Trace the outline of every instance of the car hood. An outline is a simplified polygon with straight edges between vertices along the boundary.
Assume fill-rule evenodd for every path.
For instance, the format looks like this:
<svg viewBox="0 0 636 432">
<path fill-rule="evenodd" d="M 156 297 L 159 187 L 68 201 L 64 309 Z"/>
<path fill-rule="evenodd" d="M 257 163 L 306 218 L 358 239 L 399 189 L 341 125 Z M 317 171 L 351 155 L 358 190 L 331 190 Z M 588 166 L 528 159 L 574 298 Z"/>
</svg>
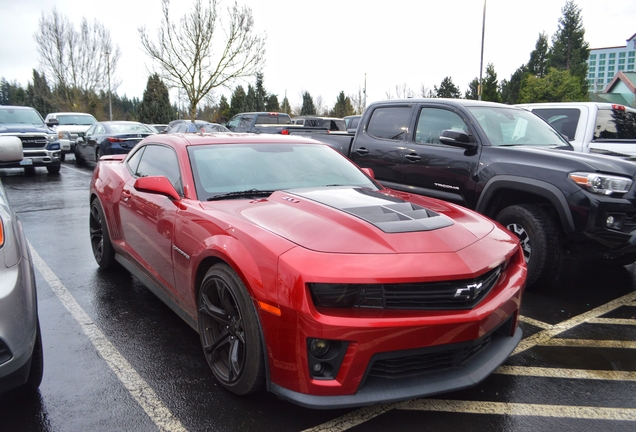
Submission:
<svg viewBox="0 0 636 432">
<path fill-rule="evenodd" d="M 274 192 L 268 199 L 240 200 L 231 200 L 202 203 L 205 209 L 227 212 L 232 216 L 276 234 L 298 245 L 311 250 L 329 253 L 376 254 L 387 253 L 433 253 L 456 252 L 474 243 L 490 233 L 496 226 L 485 218 L 446 203 L 418 198 L 410 202 L 385 193 L 350 187 L 330 187 L 328 188 L 300 189 Z M 424 204 L 429 201 L 433 206 L 427 208 Z"/>
<path fill-rule="evenodd" d="M 7 124 L 0 124 L 0 134 L 15 133 L 41 133 L 48 134 L 53 133 L 53 130 L 44 125 L 37 126 L 37 125 L 19 123 L 15 124 L 5 123 Z"/>
<path fill-rule="evenodd" d="M 54 128 L 55 131 L 65 131 L 73 133 L 82 132 L 86 132 L 90 127 L 90 125 L 59 125 Z"/>
<path fill-rule="evenodd" d="M 562 172 L 586 171 L 599 172 L 611 174 L 617 174 L 632 177 L 636 174 L 636 164 L 616 157 L 597 154 L 590 154 L 567 150 L 563 150 L 551 148 L 540 148 L 528 146 L 518 146 L 512 147 L 499 148 L 502 150 L 513 150 L 520 153 L 526 153 L 529 157 L 525 160 L 535 166 L 557 166 Z"/>
</svg>

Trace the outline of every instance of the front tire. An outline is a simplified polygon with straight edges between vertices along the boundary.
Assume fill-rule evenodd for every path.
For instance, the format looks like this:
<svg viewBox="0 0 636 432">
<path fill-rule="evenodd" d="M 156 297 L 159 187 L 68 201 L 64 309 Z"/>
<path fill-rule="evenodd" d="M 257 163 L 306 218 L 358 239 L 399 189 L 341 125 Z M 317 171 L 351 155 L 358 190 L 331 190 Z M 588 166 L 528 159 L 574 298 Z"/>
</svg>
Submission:
<svg viewBox="0 0 636 432">
<path fill-rule="evenodd" d="M 61 165 L 51 165 L 53 166 L 48 166 L 46 167 L 49 174 L 59 174 L 59 173 L 61 169 Z"/>
<path fill-rule="evenodd" d="M 563 255 L 563 245 L 562 234 L 555 219 L 541 207 L 529 204 L 507 206 L 497 215 L 496 220 L 519 238 L 528 269 L 527 287 L 550 284 L 557 278 L 560 272 Z"/>
<path fill-rule="evenodd" d="M 96 198 L 91 202 L 89 225 L 91 246 L 95 260 L 102 269 L 111 269 L 115 264 L 115 253 L 110 239 L 107 225 L 102 207 L 98 199 Z"/>
<path fill-rule="evenodd" d="M 74 153 L 76 164 L 77 166 L 81 166 L 85 165 L 85 158 L 84 158 L 76 147 Z"/>
<path fill-rule="evenodd" d="M 253 302 L 240 278 L 230 267 L 224 264 L 217 264 L 210 268 L 206 274 L 201 285 L 198 298 L 198 322 L 200 338 L 206 360 L 214 375 L 221 385 L 237 395 L 245 395 L 255 392 L 261 388 L 264 382 L 264 357 L 257 315 Z"/>
</svg>

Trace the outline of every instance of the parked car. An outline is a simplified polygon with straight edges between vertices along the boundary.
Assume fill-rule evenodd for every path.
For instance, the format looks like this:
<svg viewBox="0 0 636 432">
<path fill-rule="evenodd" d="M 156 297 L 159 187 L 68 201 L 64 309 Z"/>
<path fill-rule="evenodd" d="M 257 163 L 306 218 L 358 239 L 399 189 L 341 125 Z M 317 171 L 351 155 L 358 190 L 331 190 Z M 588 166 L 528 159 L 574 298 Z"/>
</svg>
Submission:
<svg viewBox="0 0 636 432">
<path fill-rule="evenodd" d="M 47 126 L 38 111 L 31 107 L 19 106 L 0 106 L 0 136 L 14 136 L 19 138 L 22 143 L 23 155 L 17 160 L 0 160 L 0 168 L 23 168 L 27 173 L 34 172 L 36 167 L 45 167 L 50 174 L 59 174 L 61 167 L 61 157 L 60 144 L 57 134 Z"/>
<path fill-rule="evenodd" d="M 229 132 L 231 131 L 221 124 L 207 122 L 202 120 L 196 120 L 193 122 L 190 120 L 182 120 L 173 124 L 170 128 L 165 131 L 165 133 L 204 133 L 225 132 Z"/>
<path fill-rule="evenodd" d="M 286 113 L 270 112 L 247 112 L 237 114 L 230 119 L 225 126 L 232 132 L 247 133 L 264 133 L 279 134 L 283 131 L 289 129 L 292 123 L 290 116 Z M 292 127 L 301 128 L 301 126 L 291 126 Z"/>
<path fill-rule="evenodd" d="M 351 115 L 353 116 L 348 116 L 344 117 L 344 119 L 346 127 L 346 131 L 350 133 L 356 133 L 359 122 L 362 116 L 360 115 Z"/>
<path fill-rule="evenodd" d="M 157 133 L 146 125 L 141 123 L 129 121 L 107 121 L 96 123 L 88 129 L 84 137 L 79 137 L 76 144 L 75 153 L 76 163 L 81 165 L 86 161 L 98 161 L 102 155 L 125 154 L 129 152 L 134 146 L 144 138 L 148 136 Z"/>
<path fill-rule="evenodd" d="M 305 126 L 306 127 L 323 128 L 329 131 L 337 131 L 346 132 L 347 128 L 346 127 L 345 120 L 341 118 L 329 117 L 307 116 L 300 116 L 292 118 L 292 124 Z"/>
<path fill-rule="evenodd" d="M 15 390 L 26 392 L 35 392 L 41 383 L 43 372 L 43 349 L 38 318 L 36 284 L 30 251 L 19 219 L 11 207 L 1 182 L 0 183 L 0 393 Z M 0 138 L 0 161 L 10 161 L 22 158 L 22 144 L 19 138 L 6 136 Z"/>
<path fill-rule="evenodd" d="M 90 186 L 90 241 L 97 264 L 105 270 L 123 265 L 199 333 L 205 359 L 219 383 L 239 396 L 265 387 L 282 398 L 310 408 L 348 407 L 408 399 L 472 386 L 485 378 L 507 358 L 522 337 L 517 321 L 526 274 L 524 257 L 516 237 L 496 223 L 465 208 L 442 201 L 386 189 L 332 148 L 310 139 L 266 134 L 165 134 L 147 138 L 127 155 L 104 156 L 97 165 Z"/>
<path fill-rule="evenodd" d="M 627 159 L 636 160 L 636 109 L 617 104 L 593 102 L 555 102 L 553 103 L 537 103 L 517 105 L 533 112 L 545 120 L 566 137 L 575 150 L 586 153 L 595 153 L 621 157 Z"/>
<path fill-rule="evenodd" d="M 55 131 L 58 135 L 61 151 L 61 161 L 64 161 L 66 153 L 74 153 L 75 144 L 78 137 L 84 135 L 91 125 L 97 123 L 95 117 L 87 113 L 65 112 L 49 113 L 45 118 L 45 123 Z"/>
<path fill-rule="evenodd" d="M 157 134 L 158 133 L 164 133 L 168 127 L 168 125 L 166 124 L 150 124 L 146 126 L 148 126 L 155 130 Z"/>
</svg>

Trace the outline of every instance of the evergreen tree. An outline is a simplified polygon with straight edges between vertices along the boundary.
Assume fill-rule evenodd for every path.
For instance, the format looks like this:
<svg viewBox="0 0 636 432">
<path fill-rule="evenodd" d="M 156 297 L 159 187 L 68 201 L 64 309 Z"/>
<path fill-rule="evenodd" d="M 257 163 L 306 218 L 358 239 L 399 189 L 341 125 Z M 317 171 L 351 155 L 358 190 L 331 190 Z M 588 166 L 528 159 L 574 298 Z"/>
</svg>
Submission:
<svg viewBox="0 0 636 432">
<path fill-rule="evenodd" d="M 535 49 L 531 52 L 530 59 L 526 67 L 528 72 L 542 79 L 546 75 L 548 66 L 548 53 L 549 49 L 548 44 L 548 37 L 543 31 L 539 36 L 535 46 Z"/>
<path fill-rule="evenodd" d="M 469 84 L 464 97 L 466 99 L 474 100 L 478 100 L 479 82 L 479 80 L 476 76 Z"/>
<path fill-rule="evenodd" d="M 257 99 L 255 89 L 250 85 L 248 85 L 248 88 L 244 104 L 243 112 L 253 112 L 258 111 L 257 106 Z"/>
<path fill-rule="evenodd" d="M 291 108 L 290 104 L 287 98 L 288 97 L 284 97 L 283 101 L 280 107 L 280 111 L 285 113 L 287 114 L 291 114 L 292 111 Z"/>
<path fill-rule="evenodd" d="M 309 93 L 309 92 L 305 91 L 302 96 L 303 100 L 300 115 L 315 115 L 316 113 L 316 109 L 314 104 L 313 99 Z"/>
<path fill-rule="evenodd" d="M 33 82 L 28 84 L 26 91 L 26 101 L 28 105 L 34 108 L 44 117 L 49 113 L 54 112 L 54 106 L 52 100 L 52 94 L 47 82 L 46 78 L 43 74 L 39 74 L 34 68 L 33 73 Z"/>
<path fill-rule="evenodd" d="M 330 115 L 334 117 L 342 118 L 346 116 L 353 115 L 355 111 L 353 107 L 349 98 L 345 96 L 344 91 L 341 91 L 338 96 L 336 102 L 332 111 L 330 111 Z"/>
<path fill-rule="evenodd" d="M 434 86 L 434 92 L 437 98 L 460 98 L 461 94 L 460 90 L 452 81 L 451 77 L 445 77 L 442 81 L 439 88 L 436 86 Z"/>
<path fill-rule="evenodd" d="M 558 102 L 577 101 L 585 100 L 582 97 L 580 83 L 578 77 L 572 76 L 570 72 L 566 70 L 558 70 L 554 68 L 550 68 L 547 74 L 543 79 L 530 74 L 526 74 L 523 79 L 521 85 L 518 103 Z"/>
<path fill-rule="evenodd" d="M 244 112 L 245 101 L 246 95 L 245 91 L 241 85 L 238 85 L 235 89 L 231 97 L 230 102 L 230 118 L 235 115 L 239 113 Z"/>
<path fill-rule="evenodd" d="M 488 63 L 486 70 L 486 75 L 483 81 L 482 94 L 482 100 L 486 101 L 497 102 L 501 102 L 501 97 L 498 84 L 497 75 L 494 69 L 494 65 L 492 63 Z"/>
<path fill-rule="evenodd" d="M 2 78 L 0 82 L 0 104 L 4 105 L 8 105 L 25 106 L 27 97 L 26 92 L 20 85 L 16 80 L 14 83 L 10 83 L 3 78 Z"/>
<path fill-rule="evenodd" d="M 215 117 L 215 122 L 224 124 L 231 118 L 230 111 L 231 111 L 230 106 L 225 95 L 222 95 L 220 99 L 219 105 L 216 118 Z"/>
<path fill-rule="evenodd" d="M 281 108 L 276 95 L 271 94 L 267 97 L 265 106 L 265 110 L 269 112 L 280 112 Z"/>
<path fill-rule="evenodd" d="M 142 101 L 139 105 L 138 114 L 138 121 L 150 124 L 166 124 L 173 120 L 173 114 L 170 102 L 168 89 L 157 73 L 148 77 L 147 86 L 144 92 Z"/>
<path fill-rule="evenodd" d="M 268 99 L 268 95 L 264 87 L 263 83 L 264 77 L 262 72 L 256 72 L 255 97 L 255 111 L 269 111 L 266 107 Z"/>
<path fill-rule="evenodd" d="M 548 55 L 548 66 L 556 69 L 569 71 L 572 76 L 577 78 L 579 83 L 586 93 L 588 88 L 587 79 L 588 68 L 587 67 L 587 61 L 589 57 L 589 44 L 584 40 L 585 32 L 583 27 L 580 8 L 572 0 L 568 0 L 562 10 L 563 15 L 559 20 L 559 26 L 552 39 L 552 47 Z"/>
<path fill-rule="evenodd" d="M 514 104 L 519 103 L 519 95 L 523 78 L 527 73 L 527 66 L 523 65 L 516 70 L 511 77 L 509 81 L 505 80 L 502 80 L 501 87 L 501 98 L 503 103 L 510 104 Z"/>
</svg>

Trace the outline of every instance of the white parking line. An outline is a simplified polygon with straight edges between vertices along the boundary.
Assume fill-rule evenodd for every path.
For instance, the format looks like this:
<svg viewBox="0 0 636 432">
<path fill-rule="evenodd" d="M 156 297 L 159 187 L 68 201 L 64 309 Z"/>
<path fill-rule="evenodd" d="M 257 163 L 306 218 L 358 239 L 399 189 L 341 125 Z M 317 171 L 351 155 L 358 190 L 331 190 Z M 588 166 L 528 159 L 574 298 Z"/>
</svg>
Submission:
<svg viewBox="0 0 636 432">
<path fill-rule="evenodd" d="M 106 337 L 81 307 L 48 265 L 44 262 L 33 247 L 29 244 L 34 264 L 54 292 L 88 337 L 98 352 L 132 396 L 155 424 L 160 431 L 173 432 L 186 431 L 182 424 L 176 419 L 151 388 Z"/>
<path fill-rule="evenodd" d="M 547 417 L 580 419 L 603 420 L 636 421 L 636 409 L 630 408 L 616 408 L 596 407 L 529 404 L 493 402 L 463 401 L 449 400 L 417 399 L 401 405 L 397 409 L 410 410 L 431 411 L 464 413 Z"/>
<path fill-rule="evenodd" d="M 63 168 L 66 169 L 80 173 L 85 175 L 92 176 L 93 174 L 93 172 L 89 172 L 75 168 L 71 167 L 67 165 L 62 165 Z"/>
</svg>

